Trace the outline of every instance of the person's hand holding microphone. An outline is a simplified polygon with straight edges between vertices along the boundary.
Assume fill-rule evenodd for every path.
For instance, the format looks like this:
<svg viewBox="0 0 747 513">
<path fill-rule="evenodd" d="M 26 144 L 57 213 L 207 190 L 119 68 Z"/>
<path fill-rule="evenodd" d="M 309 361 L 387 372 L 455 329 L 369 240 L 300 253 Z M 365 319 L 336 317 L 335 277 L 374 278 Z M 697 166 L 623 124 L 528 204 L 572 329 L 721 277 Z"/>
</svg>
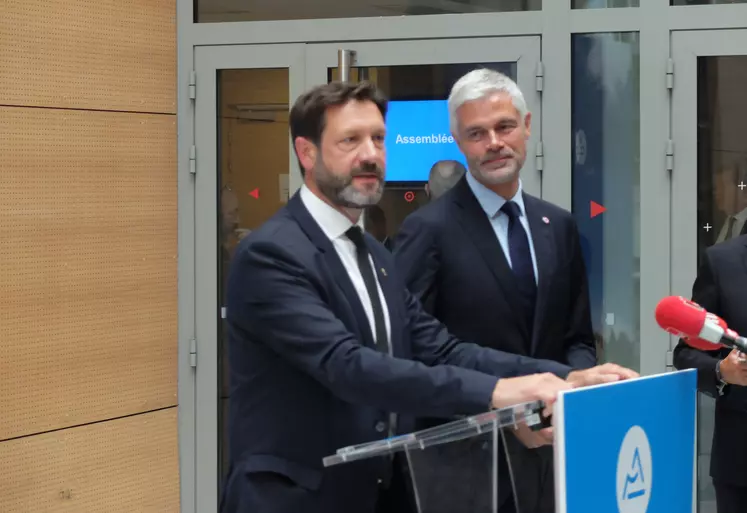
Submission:
<svg viewBox="0 0 747 513">
<path fill-rule="evenodd" d="M 733 349 L 728 356 L 719 362 L 718 365 L 721 379 L 728 384 L 743 386 L 747 386 L 747 361 L 742 353 L 737 349 Z"/>
<path fill-rule="evenodd" d="M 657 306 L 656 315 L 657 323 L 666 331 L 683 339 L 689 346 L 702 351 L 720 351 L 724 346 L 732 349 L 727 357 L 716 364 L 716 377 L 723 383 L 742 386 L 747 386 L 747 361 L 744 356 L 747 349 L 747 340 L 729 328 L 724 320 L 718 316 L 707 311 L 696 303 L 681 296 L 670 296 L 661 300 Z"/>
</svg>

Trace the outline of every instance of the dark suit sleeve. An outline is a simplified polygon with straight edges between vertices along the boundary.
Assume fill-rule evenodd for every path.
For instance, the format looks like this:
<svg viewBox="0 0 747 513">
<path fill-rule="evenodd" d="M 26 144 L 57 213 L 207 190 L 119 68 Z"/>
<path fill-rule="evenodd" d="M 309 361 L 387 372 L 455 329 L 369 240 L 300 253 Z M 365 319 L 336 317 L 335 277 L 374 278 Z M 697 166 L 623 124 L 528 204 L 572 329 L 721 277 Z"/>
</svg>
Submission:
<svg viewBox="0 0 747 513">
<path fill-rule="evenodd" d="M 571 220 L 568 241 L 572 249 L 572 257 L 570 265 L 571 280 L 570 299 L 571 308 L 568 323 L 568 330 L 565 337 L 566 359 L 570 366 L 577 369 L 589 368 L 597 365 L 596 350 L 591 320 L 588 283 L 588 279 L 580 243 L 579 233 L 575 221 Z"/>
<path fill-rule="evenodd" d="M 435 281 L 440 265 L 437 235 L 437 231 L 418 215 L 414 214 L 407 217 L 402 224 L 394 246 L 394 253 L 397 268 L 404 278 L 408 288 L 422 304 L 424 309 L 429 313 L 433 314 L 436 295 Z"/>
<path fill-rule="evenodd" d="M 703 392 L 713 397 L 718 397 L 717 381 L 715 367 L 719 359 L 719 351 L 702 351 L 689 346 L 681 339 L 674 350 L 673 361 L 675 368 L 680 369 L 696 368 L 698 375 L 698 389 Z M 713 272 L 707 250 L 703 255 L 696 279 L 693 285 L 692 300 L 708 311 L 721 317 L 718 285 Z"/>
<path fill-rule="evenodd" d="M 448 364 L 471 369 L 501 377 L 513 377 L 538 373 L 549 372 L 565 380 L 572 368 L 554 361 L 530 358 L 481 346 L 477 344 L 462 341 L 450 334 L 444 325 L 425 311 L 420 303 L 409 291 L 405 290 L 414 357 L 428 365 L 439 365 Z"/>
<path fill-rule="evenodd" d="M 251 246 L 243 247 L 237 256 L 232 274 L 229 320 L 246 333 L 249 339 L 263 343 L 291 365 L 311 376 L 342 400 L 357 404 L 363 404 L 389 411 L 436 417 L 484 412 L 488 409 L 497 378 L 477 371 L 447 365 L 430 367 L 420 362 L 396 358 L 362 345 L 335 314 L 324 297 L 326 289 L 293 254 L 273 242 L 253 242 Z"/>
</svg>

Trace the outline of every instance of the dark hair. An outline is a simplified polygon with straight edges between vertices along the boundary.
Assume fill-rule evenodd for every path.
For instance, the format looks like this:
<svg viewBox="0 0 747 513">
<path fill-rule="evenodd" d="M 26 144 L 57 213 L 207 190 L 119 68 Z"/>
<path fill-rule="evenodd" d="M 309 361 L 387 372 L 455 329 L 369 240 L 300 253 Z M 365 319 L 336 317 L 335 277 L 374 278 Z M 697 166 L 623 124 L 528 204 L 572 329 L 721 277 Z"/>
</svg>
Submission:
<svg viewBox="0 0 747 513">
<path fill-rule="evenodd" d="M 320 144 L 326 121 L 326 112 L 331 107 L 344 105 L 351 101 L 369 101 L 374 102 L 385 119 L 387 111 L 387 99 L 383 92 L 374 84 L 368 81 L 356 82 L 344 82 L 334 81 L 327 84 L 314 87 L 299 97 L 291 108 L 289 121 L 291 138 L 293 142 L 298 137 L 306 138 L 318 146 Z M 299 160 L 302 176 L 305 172 Z"/>
</svg>

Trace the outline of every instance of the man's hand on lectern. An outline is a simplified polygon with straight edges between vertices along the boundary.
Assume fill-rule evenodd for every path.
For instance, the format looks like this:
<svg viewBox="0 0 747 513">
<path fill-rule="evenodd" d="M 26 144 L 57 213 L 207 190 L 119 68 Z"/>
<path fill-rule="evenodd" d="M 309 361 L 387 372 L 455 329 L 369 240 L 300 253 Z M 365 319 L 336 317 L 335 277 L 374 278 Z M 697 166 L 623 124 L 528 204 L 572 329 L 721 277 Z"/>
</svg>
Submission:
<svg viewBox="0 0 747 513">
<path fill-rule="evenodd" d="M 550 413 L 552 403 L 556 400 L 559 391 L 573 388 L 572 384 L 549 373 L 544 373 L 518 377 L 499 379 L 492 396 L 492 407 L 497 408 L 503 408 L 527 402 L 542 400 L 548 407 L 546 415 Z"/>
<path fill-rule="evenodd" d="M 493 393 L 492 402 L 493 408 L 501 408 L 508 407 L 523 403 L 540 400 L 545 406 L 543 413 L 548 418 L 552 413 L 552 408 L 559 391 L 573 389 L 572 385 L 550 373 L 544 373 L 518 377 L 499 379 Z M 521 443 L 530 448 L 535 448 L 552 443 L 554 435 L 552 426 L 538 431 L 533 431 L 525 424 L 520 424 L 514 432 Z"/>
<path fill-rule="evenodd" d="M 567 376 L 566 380 L 573 388 L 577 388 L 637 378 L 640 375 L 634 371 L 613 363 L 608 363 L 596 366 L 585 370 L 573 371 Z"/>
</svg>

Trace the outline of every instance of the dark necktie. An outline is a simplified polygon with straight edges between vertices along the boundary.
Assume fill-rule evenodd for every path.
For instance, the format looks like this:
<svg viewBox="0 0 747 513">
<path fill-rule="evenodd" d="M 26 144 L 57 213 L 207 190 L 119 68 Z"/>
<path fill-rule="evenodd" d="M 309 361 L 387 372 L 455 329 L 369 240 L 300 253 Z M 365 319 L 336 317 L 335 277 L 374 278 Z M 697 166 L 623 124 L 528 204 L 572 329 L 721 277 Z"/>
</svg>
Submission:
<svg viewBox="0 0 747 513">
<path fill-rule="evenodd" d="M 514 201 L 508 201 L 500 209 L 509 217 L 508 236 L 508 243 L 512 269 L 516 277 L 530 333 L 532 329 L 537 289 L 529 241 L 527 234 L 520 220 L 521 214 L 519 206 Z"/>
<path fill-rule="evenodd" d="M 371 302 L 375 324 L 375 342 L 377 350 L 385 354 L 389 354 L 389 346 L 383 309 L 380 297 L 378 291 L 377 283 L 369 259 L 369 252 L 367 248 L 362 230 L 359 226 L 355 225 L 346 231 L 347 237 L 354 243 L 356 250 L 357 262 Z M 381 431 L 387 430 L 388 436 L 394 436 L 396 430 L 397 420 L 396 413 L 390 412 L 388 425 L 384 425 Z M 386 488 L 389 484 L 390 474 L 386 474 L 384 479 Z M 394 459 L 394 452 L 389 457 Z"/>
<path fill-rule="evenodd" d="M 369 259 L 369 253 L 364 238 L 362 230 L 359 226 L 355 225 L 346 231 L 346 235 L 354 244 L 356 248 L 357 262 L 364 282 L 371 302 L 375 323 L 375 338 L 376 348 L 383 353 L 388 353 L 388 340 L 383 309 L 378 291 L 377 283 Z"/>
</svg>

